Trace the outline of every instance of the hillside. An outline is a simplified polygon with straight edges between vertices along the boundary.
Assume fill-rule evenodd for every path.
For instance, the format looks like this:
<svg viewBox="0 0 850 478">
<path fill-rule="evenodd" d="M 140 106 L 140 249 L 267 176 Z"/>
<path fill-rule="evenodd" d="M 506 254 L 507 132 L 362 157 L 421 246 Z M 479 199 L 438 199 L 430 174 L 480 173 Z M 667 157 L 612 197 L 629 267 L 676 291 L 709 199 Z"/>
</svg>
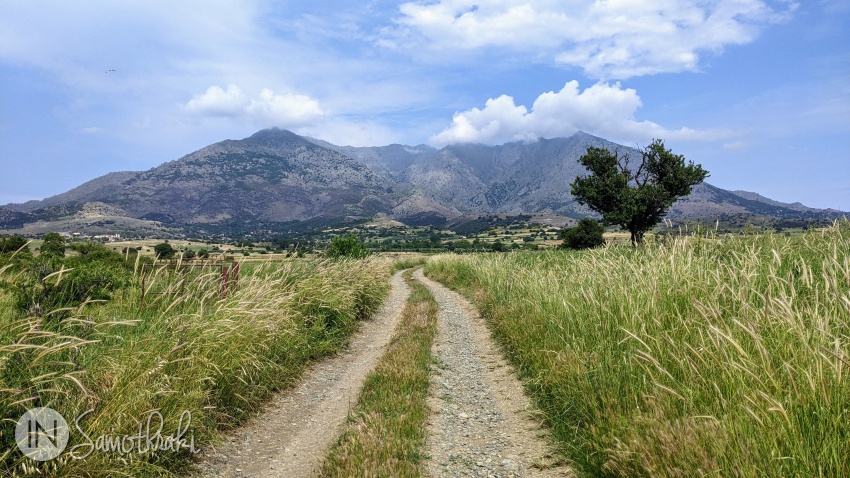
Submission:
<svg viewBox="0 0 850 478">
<path fill-rule="evenodd" d="M 297 221 L 323 216 L 343 217 L 351 215 L 370 216 L 393 206 L 399 201 L 391 194 L 393 184 L 360 163 L 335 151 L 320 147 L 292 133 L 278 130 L 264 130 L 240 141 L 226 140 L 144 172 L 113 173 L 91 181 L 67 192 L 44 200 L 6 206 L 8 210 L 19 213 L 14 219 L 21 221 L 20 212 L 38 216 L 39 211 L 65 204 L 73 214 L 86 203 L 95 201 L 120 208 L 127 216 L 170 224 L 196 224 L 236 220 L 248 223 L 256 221 L 276 222 Z"/>
<path fill-rule="evenodd" d="M 409 224 L 440 226 L 464 216 L 545 213 L 567 218 L 580 218 L 592 212 L 578 204 L 569 192 L 569 183 L 585 170 L 576 160 L 591 146 L 599 146 L 638 156 L 639 151 L 581 132 L 569 137 L 489 146 L 475 144 L 451 145 L 438 150 L 427 146 L 392 145 L 380 147 L 338 146 L 278 129 L 268 129 L 241 140 L 224 140 L 144 172 L 116 172 L 102 176 L 64 193 L 39 201 L 0 207 L 0 230 L 37 234 L 61 220 L 64 229 L 89 228 L 79 215 L 92 202 L 109 208 L 111 224 L 96 220 L 99 233 L 113 223 L 116 230 L 131 232 L 137 228 L 155 230 L 163 227 L 196 231 L 218 230 L 234 233 L 276 229 L 282 224 L 297 224 L 307 228 L 348 221 L 362 221 L 380 213 Z M 695 188 L 692 194 L 675 205 L 668 214 L 672 219 L 734 218 L 825 219 L 841 217 L 840 211 L 810 209 L 798 203 L 785 204 L 743 191 L 729 192 L 706 183 Z"/>
</svg>

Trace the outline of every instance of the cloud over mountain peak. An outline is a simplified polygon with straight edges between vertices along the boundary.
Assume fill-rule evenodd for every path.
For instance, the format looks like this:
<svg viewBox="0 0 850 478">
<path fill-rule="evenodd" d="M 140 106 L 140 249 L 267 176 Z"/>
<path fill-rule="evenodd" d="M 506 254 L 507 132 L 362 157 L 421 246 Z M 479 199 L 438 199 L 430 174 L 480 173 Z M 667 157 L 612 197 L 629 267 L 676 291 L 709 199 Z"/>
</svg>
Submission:
<svg viewBox="0 0 850 478">
<path fill-rule="evenodd" d="M 643 105 L 636 91 L 630 88 L 625 89 L 618 83 L 611 84 L 599 82 L 581 91 L 578 82 L 574 80 L 566 83 L 559 92 L 552 91 L 540 94 L 534 102 L 530 111 L 524 105 L 516 105 L 512 97 L 505 95 L 487 100 L 483 109 L 475 108 L 454 114 L 451 126 L 429 139 L 432 145 L 442 145 L 454 143 L 470 143 L 499 144 L 511 141 L 528 140 L 544 137 L 548 138 L 571 135 L 577 131 L 584 131 L 626 142 L 646 142 L 653 138 L 662 138 L 699 141 L 728 136 L 730 132 L 714 130 L 697 130 L 684 127 L 677 130 L 671 130 L 649 120 L 639 121 L 635 119 L 635 112 Z"/>
<path fill-rule="evenodd" d="M 314 122 L 325 115 L 317 100 L 305 95 L 290 93 L 279 94 L 268 88 L 263 88 L 256 97 L 248 97 L 238 85 L 231 84 L 225 89 L 218 86 L 210 86 L 205 93 L 195 96 L 184 105 L 184 109 L 188 112 L 202 116 L 216 116 L 238 118 L 248 118 L 259 124 L 267 124 L 285 127 L 297 127 L 306 125 Z"/>
</svg>

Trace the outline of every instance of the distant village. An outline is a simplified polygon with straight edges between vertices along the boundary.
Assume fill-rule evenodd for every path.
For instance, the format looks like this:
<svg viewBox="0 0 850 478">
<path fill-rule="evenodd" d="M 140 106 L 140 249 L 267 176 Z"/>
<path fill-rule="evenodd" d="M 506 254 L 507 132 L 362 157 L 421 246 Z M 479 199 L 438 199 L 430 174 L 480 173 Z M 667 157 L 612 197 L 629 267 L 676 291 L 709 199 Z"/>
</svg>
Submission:
<svg viewBox="0 0 850 478">
<path fill-rule="evenodd" d="M 101 234 L 92 236 L 78 232 L 59 232 L 58 234 L 64 238 L 73 239 L 91 239 L 100 241 L 105 242 L 112 242 L 119 241 L 122 239 L 120 234 Z"/>
</svg>

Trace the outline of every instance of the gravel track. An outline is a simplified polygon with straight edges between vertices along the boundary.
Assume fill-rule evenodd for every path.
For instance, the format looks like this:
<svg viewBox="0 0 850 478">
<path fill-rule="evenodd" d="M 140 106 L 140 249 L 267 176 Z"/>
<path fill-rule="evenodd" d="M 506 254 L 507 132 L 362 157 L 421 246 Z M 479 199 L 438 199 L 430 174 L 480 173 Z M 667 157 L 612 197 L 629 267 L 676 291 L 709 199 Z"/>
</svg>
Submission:
<svg viewBox="0 0 850 478">
<path fill-rule="evenodd" d="M 432 368 L 425 474 L 432 477 L 553 477 L 574 476 L 572 470 L 558 461 L 543 438 L 546 433 L 532 414 L 533 410 L 514 372 L 490 337 L 489 332 L 475 308 L 460 295 L 425 277 L 419 268 L 413 276 L 429 288 L 439 305 L 438 332 L 434 345 L 435 364 Z M 342 431 L 348 412 L 356 402 L 366 376 L 375 366 L 393 335 L 410 290 L 399 272 L 391 278 L 392 291 L 378 312 L 362 324 L 345 351 L 311 366 L 296 387 L 278 394 L 262 413 L 228 434 L 227 440 L 217 448 L 207 448 L 199 455 L 195 477 L 284 477 L 291 478 L 315 476 L 329 448 Z"/>
<path fill-rule="evenodd" d="M 460 295 L 425 277 L 419 269 L 413 276 L 429 288 L 439 305 L 438 330 L 434 348 L 435 362 L 431 378 L 430 409 L 427 472 L 433 477 L 540 477 L 575 476 L 569 467 L 559 463 L 543 438 L 546 433 L 532 416 L 532 408 L 517 377 L 491 338 L 489 332 L 475 308 Z"/>
<path fill-rule="evenodd" d="M 345 351 L 315 364 L 305 372 L 299 385 L 276 396 L 261 414 L 251 419 L 230 434 L 225 443 L 217 448 L 204 450 L 199 456 L 197 477 L 281 477 L 292 478 L 314 476 L 329 448 L 339 435 L 350 410 L 356 403 L 366 376 L 373 369 L 390 341 L 410 292 L 399 271 L 391 279 L 392 291 L 377 313 L 362 323 Z"/>
</svg>

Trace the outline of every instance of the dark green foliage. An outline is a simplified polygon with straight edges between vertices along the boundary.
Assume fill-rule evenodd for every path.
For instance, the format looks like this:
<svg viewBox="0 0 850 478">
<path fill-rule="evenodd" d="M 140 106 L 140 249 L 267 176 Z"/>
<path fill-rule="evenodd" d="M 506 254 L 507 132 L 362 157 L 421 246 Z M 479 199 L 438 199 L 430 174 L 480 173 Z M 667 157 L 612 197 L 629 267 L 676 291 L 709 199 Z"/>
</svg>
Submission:
<svg viewBox="0 0 850 478">
<path fill-rule="evenodd" d="M 97 243 L 74 244 L 73 248 L 80 254 L 62 259 L 48 254 L 20 263 L 24 271 L 15 281 L 8 285 L 14 297 L 16 308 L 37 314 L 61 308 L 78 306 L 87 300 L 108 300 L 113 292 L 127 285 L 131 277 L 133 264 L 125 261 L 122 255 Z"/>
<path fill-rule="evenodd" d="M 45 257 L 54 258 L 60 258 L 65 256 L 65 239 L 56 232 L 46 233 L 43 239 L 43 243 L 40 249 L 40 254 Z"/>
<path fill-rule="evenodd" d="M 19 236 L 8 236 L 4 237 L 0 237 L 0 254 L 11 254 L 20 250 L 23 252 L 28 252 L 28 248 L 27 243 L 29 242 L 26 238 Z"/>
<path fill-rule="evenodd" d="M 154 246 L 154 250 L 156 255 L 159 259 L 168 259 L 174 256 L 177 252 L 168 242 L 164 242 Z"/>
<path fill-rule="evenodd" d="M 332 258 L 348 257 L 357 258 L 364 257 L 369 254 L 369 250 L 362 243 L 356 235 L 350 233 L 345 235 L 334 237 L 331 241 L 330 245 L 326 252 L 326 256 Z"/>
<path fill-rule="evenodd" d="M 560 248 L 577 250 L 597 247 L 605 244 L 605 240 L 603 236 L 604 228 L 599 222 L 591 218 L 585 218 L 580 220 L 576 227 L 568 228 L 561 230 L 561 236 L 564 242 L 559 246 Z"/>
<path fill-rule="evenodd" d="M 692 186 L 699 184 L 708 176 L 708 172 L 691 162 L 686 165 L 684 156 L 674 154 L 665 148 L 662 140 L 655 140 L 642 151 L 640 164 L 632 164 L 628 154 L 621 155 L 603 148 L 591 147 L 578 161 L 592 173 L 584 177 L 577 177 L 571 185 L 572 193 L 580 203 L 602 214 L 604 224 L 618 225 L 631 233 L 632 244 L 642 243 L 644 233 L 657 224 L 669 208 L 681 197 L 690 194 Z"/>
</svg>

